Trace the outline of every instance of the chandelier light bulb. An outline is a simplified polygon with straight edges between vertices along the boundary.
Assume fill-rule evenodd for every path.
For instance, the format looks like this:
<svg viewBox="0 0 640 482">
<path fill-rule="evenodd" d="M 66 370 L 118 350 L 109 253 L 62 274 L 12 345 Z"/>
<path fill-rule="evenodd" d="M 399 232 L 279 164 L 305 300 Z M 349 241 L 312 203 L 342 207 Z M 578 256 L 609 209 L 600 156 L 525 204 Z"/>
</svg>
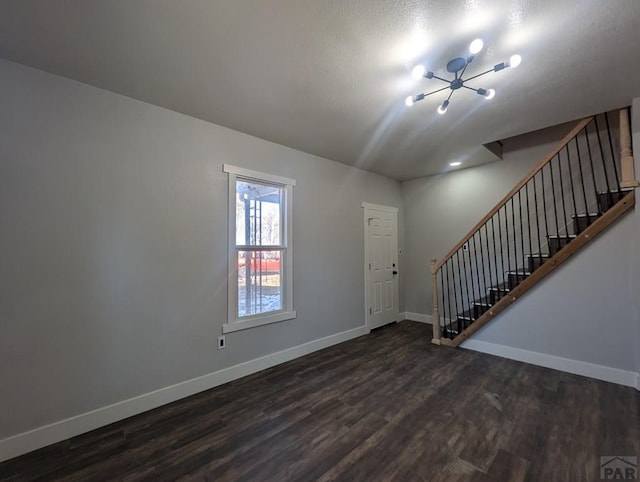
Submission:
<svg viewBox="0 0 640 482">
<path fill-rule="evenodd" d="M 495 90 L 493 89 L 488 89 L 487 92 L 484 97 L 485 99 L 489 100 L 495 97 Z"/>
<path fill-rule="evenodd" d="M 416 65 L 412 70 L 412 76 L 414 79 L 418 79 L 422 78 L 424 74 L 426 69 L 423 65 Z"/>
<path fill-rule="evenodd" d="M 411 107 L 414 103 L 413 97 L 412 96 L 408 96 L 405 100 L 405 104 L 407 107 Z"/>
<path fill-rule="evenodd" d="M 475 55 L 481 51 L 484 45 L 482 40 L 480 39 L 476 39 L 471 42 L 469 49 L 471 53 Z"/>
<path fill-rule="evenodd" d="M 509 60 L 509 67 L 514 68 L 515 68 L 520 65 L 520 64 L 522 60 L 521 56 L 516 54 L 516 55 L 511 56 Z"/>
<path fill-rule="evenodd" d="M 442 115 L 442 114 L 446 113 L 448 107 L 449 101 L 447 100 L 445 100 L 442 105 L 438 107 L 437 112 Z"/>
</svg>

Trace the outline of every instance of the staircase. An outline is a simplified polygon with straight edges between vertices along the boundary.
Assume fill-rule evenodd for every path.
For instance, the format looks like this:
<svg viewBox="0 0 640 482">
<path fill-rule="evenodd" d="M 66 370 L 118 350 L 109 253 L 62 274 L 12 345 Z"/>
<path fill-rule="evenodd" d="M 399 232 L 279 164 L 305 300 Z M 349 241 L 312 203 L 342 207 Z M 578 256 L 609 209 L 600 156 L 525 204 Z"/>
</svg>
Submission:
<svg viewBox="0 0 640 482">
<path fill-rule="evenodd" d="M 459 242 L 440 261 L 433 259 L 431 263 L 433 298 L 433 343 L 451 346 L 457 346 L 513 303 L 627 211 L 634 206 L 636 181 L 633 166 L 628 110 L 623 108 L 619 113 L 606 113 L 581 120 L 553 150 L 526 176 Z"/>
</svg>

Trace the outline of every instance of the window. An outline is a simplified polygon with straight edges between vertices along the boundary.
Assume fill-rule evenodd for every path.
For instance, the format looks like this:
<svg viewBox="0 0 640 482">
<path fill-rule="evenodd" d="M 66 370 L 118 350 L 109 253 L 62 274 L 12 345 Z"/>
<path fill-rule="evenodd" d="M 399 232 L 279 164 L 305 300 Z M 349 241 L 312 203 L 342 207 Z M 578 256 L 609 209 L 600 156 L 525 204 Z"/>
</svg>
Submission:
<svg viewBox="0 0 640 482">
<path fill-rule="evenodd" d="M 228 321 L 223 327 L 223 332 L 226 333 L 294 318 L 292 276 L 291 202 L 295 180 L 262 173 L 225 164 L 222 169 L 229 174 L 229 258 L 228 262 L 229 278 L 229 296 Z"/>
</svg>

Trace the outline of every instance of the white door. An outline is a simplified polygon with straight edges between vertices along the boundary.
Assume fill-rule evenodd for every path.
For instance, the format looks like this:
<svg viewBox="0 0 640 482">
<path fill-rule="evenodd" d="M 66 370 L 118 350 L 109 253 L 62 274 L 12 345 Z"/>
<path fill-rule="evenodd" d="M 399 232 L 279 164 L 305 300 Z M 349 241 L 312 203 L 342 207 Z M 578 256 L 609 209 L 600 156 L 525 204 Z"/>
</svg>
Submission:
<svg viewBox="0 0 640 482">
<path fill-rule="evenodd" d="M 363 203 L 365 210 L 365 231 L 366 235 L 365 246 L 366 299 L 367 305 L 367 325 L 370 330 L 398 320 L 398 268 L 397 245 L 397 209 Z"/>
</svg>

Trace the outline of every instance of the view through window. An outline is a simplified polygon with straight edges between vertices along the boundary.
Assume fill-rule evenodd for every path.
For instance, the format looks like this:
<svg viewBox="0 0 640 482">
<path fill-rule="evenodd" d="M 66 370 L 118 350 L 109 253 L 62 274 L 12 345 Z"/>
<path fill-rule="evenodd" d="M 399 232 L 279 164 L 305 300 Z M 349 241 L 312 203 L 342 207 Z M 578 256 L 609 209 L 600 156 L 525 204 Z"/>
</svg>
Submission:
<svg viewBox="0 0 640 482">
<path fill-rule="evenodd" d="M 237 266 L 238 272 L 237 295 L 237 314 L 239 318 L 283 310 L 283 253 L 285 248 L 283 241 L 283 208 L 284 190 L 281 186 L 236 178 L 235 215 Z"/>
</svg>

